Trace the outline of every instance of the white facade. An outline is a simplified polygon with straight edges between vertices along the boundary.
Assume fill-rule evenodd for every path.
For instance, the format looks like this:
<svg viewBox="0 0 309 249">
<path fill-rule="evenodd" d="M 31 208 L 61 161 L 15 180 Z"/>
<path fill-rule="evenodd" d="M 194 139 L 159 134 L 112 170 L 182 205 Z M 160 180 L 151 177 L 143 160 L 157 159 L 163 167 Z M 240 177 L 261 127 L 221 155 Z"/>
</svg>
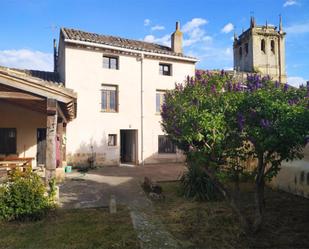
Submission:
<svg viewBox="0 0 309 249">
<path fill-rule="evenodd" d="M 67 87 L 72 88 L 78 95 L 78 107 L 77 118 L 68 125 L 67 134 L 68 139 L 67 144 L 68 163 L 77 164 L 84 164 L 95 152 L 95 165 L 119 165 L 121 149 L 121 130 L 134 130 L 126 135 L 130 142 L 129 146 L 131 151 L 134 155 L 132 160 L 134 164 L 165 162 L 173 162 L 182 161 L 184 158 L 181 152 L 159 154 L 158 149 L 158 136 L 163 134 L 160 123 L 161 117 L 156 111 L 156 90 L 174 89 L 176 83 L 183 82 L 188 75 L 192 77 L 195 73 L 195 59 L 178 56 L 172 56 L 136 51 L 132 51 L 115 47 L 111 50 L 97 44 L 86 44 L 60 39 L 59 45 L 58 70 Z M 101 96 L 102 84 L 116 86 L 118 94 L 118 111 L 113 113 L 101 111 Z M 109 69 L 103 67 L 103 55 L 114 56 L 118 57 L 119 69 Z M 171 76 L 159 75 L 159 63 L 170 64 L 172 71 Z M 116 146 L 108 146 L 108 134 L 115 134 L 117 139 Z"/>
</svg>

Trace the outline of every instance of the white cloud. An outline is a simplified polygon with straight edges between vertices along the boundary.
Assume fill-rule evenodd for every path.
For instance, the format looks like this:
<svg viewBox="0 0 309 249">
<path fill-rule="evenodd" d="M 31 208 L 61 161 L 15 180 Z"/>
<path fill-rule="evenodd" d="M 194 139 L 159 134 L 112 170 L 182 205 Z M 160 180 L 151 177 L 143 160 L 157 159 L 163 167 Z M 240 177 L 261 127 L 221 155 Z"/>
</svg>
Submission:
<svg viewBox="0 0 309 249">
<path fill-rule="evenodd" d="M 288 34 L 300 34 L 309 33 L 309 22 L 304 23 L 296 24 L 286 27 L 285 30 Z"/>
<path fill-rule="evenodd" d="M 50 53 L 46 53 L 39 51 L 35 51 L 27 49 L 21 49 L 19 50 L 0 50 L 0 65 L 10 67 L 24 69 L 31 69 L 38 70 L 51 71 L 53 68 L 53 55 Z"/>
<path fill-rule="evenodd" d="M 203 25 L 207 24 L 209 22 L 205 19 L 201 18 L 193 18 L 192 20 L 188 22 L 183 26 L 182 31 L 186 33 L 198 28 Z"/>
<path fill-rule="evenodd" d="M 284 4 L 283 3 L 283 7 L 293 6 L 294 5 L 298 5 L 298 2 L 295 0 L 286 0 Z"/>
<path fill-rule="evenodd" d="M 165 28 L 165 27 L 160 25 L 156 25 L 152 27 L 151 30 L 155 31 L 156 30 L 164 30 Z"/>
<path fill-rule="evenodd" d="M 234 25 L 231 23 L 229 23 L 225 25 L 221 30 L 222 33 L 230 33 L 233 29 L 234 31 Z"/>
<path fill-rule="evenodd" d="M 171 42 L 170 44 L 170 35 L 165 35 L 161 37 L 158 38 L 153 35 L 149 35 L 145 36 L 143 40 L 147 42 L 162 44 L 166 46 L 170 46 Z"/>
<path fill-rule="evenodd" d="M 145 19 L 144 22 L 144 26 L 149 26 L 151 21 L 149 20 L 151 19 Z"/>
<path fill-rule="evenodd" d="M 289 84 L 293 86 L 298 87 L 303 84 L 304 85 L 306 85 L 306 80 L 304 78 L 297 76 L 291 76 L 287 78 L 288 85 Z"/>
<path fill-rule="evenodd" d="M 205 36 L 205 31 L 200 27 L 202 26 L 208 23 L 209 22 L 205 19 L 201 18 L 193 18 L 192 20 L 188 22 L 184 25 L 182 30 L 187 38 L 184 38 L 183 43 L 183 45 L 184 47 L 193 45 L 194 44 L 201 41 L 210 41 L 212 38 L 209 36 Z"/>
</svg>

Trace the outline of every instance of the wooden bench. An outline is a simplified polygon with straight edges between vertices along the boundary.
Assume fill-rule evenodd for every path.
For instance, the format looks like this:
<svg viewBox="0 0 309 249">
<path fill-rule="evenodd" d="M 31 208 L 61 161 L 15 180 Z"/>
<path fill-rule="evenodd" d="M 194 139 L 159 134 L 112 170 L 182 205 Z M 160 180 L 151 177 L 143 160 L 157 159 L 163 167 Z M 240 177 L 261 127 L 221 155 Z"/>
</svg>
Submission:
<svg viewBox="0 0 309 249">
<path fill-rule="evenodd" d="M 0 158 L 0 169 L 5 169 L 7 173 L 15 169 L 19 169 L 24 172 L 27 169 L 31 169 L 32 171 L 32 160 L 35 158 L 29 158 L 31 157 L 26 158 L 12 157 L 3 157 L 5 158 Z"/>
</svg>

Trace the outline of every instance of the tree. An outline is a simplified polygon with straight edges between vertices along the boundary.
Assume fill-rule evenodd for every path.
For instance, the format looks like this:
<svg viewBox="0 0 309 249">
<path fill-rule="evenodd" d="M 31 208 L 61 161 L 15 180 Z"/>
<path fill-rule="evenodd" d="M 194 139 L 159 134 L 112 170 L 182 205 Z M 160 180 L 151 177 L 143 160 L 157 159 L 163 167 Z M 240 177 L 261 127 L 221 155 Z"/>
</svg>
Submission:
<svg viewBox="0 0 309 249">
<path fill-rule="evenodd" d="M 308 94 L 306 88 L 296 89 L 270 81 L 269 77 L 262 78 L 257 75 L 249 75 L 247 82 L 236 82 L 225 72 L 218 73 L 202 72 L 198 71 L 195 78 L 188 77 L 185 84 L 176 84 L 175 90 L 169 91 L 166 95 L 165 102 L 162 108 L 162 126 L 164 130 L 181 149 L 187 154 L 187 158 L 199 157 L 203 159 L 203 169 L 240 218 L 242 225 L 248 230 L 256 231 L 261 227 L 264 211 L 264 189 L 265 181 L 276 175 L 283 160 L 291 160 L 302 157 L 302 149 L 305 145 L 309 127 Z M 226 174 L 236 176 L 232 179 L 237 182 L 237 176 L 242 173 L 244 169 L 240 162 L 250 157 L 256 158 L 257 162 L 254 172 L 256 189 L 256 211 L 255 220 L 252 227 L 239 209 L 231 192 L 223 183 L 222 176 Z"/>
</svg>

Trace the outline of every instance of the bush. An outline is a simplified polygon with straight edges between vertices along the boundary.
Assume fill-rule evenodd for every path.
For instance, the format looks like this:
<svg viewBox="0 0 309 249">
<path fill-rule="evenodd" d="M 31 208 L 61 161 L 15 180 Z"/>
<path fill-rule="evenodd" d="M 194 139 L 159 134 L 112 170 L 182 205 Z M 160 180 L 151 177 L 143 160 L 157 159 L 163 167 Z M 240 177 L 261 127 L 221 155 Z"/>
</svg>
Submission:
<svg viewBox="0 0 309 249">
<path fill-rule="evenodd" d="M 182 195 L 187 198 L 191 198 L 195 200 L 202 201 L 206 201 L 214 200 L 218 199 L 218 193 L 214 185 L 211 181 L 208 176 L 201 168 L 197 163 L 190 163 L 189 168 L 188 166 L 188 171 L 184 173 L 180 180 L 181 182 L 181 186 L 180 190 Z"/>
<path fill-rule="evenodd" d="M 46 189 L 44 184 L 40 177 L 36 174 L 32 172 L 28 172 L 22 173 L 16 170 L 11 176 L 9 180 L 0 187 L 0 220 L 17 220 L 34 219 L 38 219 L 42 217 L 48 210 L 54 206 L 53 201 L 52 195 L 46 194 Z"/>
</svg>

